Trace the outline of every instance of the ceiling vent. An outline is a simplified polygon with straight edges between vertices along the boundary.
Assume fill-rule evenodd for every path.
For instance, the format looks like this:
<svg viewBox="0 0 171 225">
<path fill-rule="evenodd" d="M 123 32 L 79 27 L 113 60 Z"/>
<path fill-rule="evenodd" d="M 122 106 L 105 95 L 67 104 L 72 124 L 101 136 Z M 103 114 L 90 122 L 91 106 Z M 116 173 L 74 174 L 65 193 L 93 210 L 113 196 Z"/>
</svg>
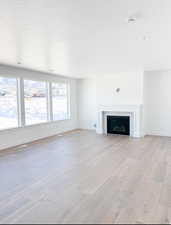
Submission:
<svg viewBox="0 0 171 225">
<path fill-rule="evenodd" d="M 128 23 L 132 23 L 136 22 L 137 19 L 135 18 L 137 17 L 131 16 L 129 17 L 128 17 L 127 21 Z"/>
</svg>

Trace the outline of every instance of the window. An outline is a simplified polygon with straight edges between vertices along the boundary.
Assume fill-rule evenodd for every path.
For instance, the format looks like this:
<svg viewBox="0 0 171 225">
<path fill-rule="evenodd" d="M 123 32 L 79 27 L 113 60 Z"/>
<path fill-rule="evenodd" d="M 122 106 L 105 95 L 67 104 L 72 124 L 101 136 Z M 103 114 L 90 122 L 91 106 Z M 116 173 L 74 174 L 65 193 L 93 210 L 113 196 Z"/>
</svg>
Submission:
<svg viewBox="0 0 171 225">
<path fill-rule="evenodd" d="M 68 106 L 67 89 L 67 84 L 65 83 L 52 83 L 52 100 L 53 116 L 53 120 L 63 120 L 68 118 Z"/>
<path fill-rule="evenodd" d="M 6 129 L 11 128 L 18 127 L 18 110 L 17 97 L 17 80 L 14 78 L 10 78 L 0 77 L 0 129 Z"/>
<path fill-rule="evenodd" d="M 51 121 L 64 120 L 69 118 L 69 102 L 68 93 L 69 87 L 67 83 L 54 83 L 43 81 L 24 80 L 21 78 L 16 78 L 0 77 L 0 130 L 18 127 L 20 126 L 22 127 L 24 126 L 38 124 L 44 122 Z"/>
<path fill-rule="evenodd" d="M 25 121 L 26 125 L 30 125 L 39 123 L 46 122 L 47 120 L 47 89 L 46 82 L 34 81 L 28 80 L 24 80 L 24 92 L 25 110 Z"/>
</svg>

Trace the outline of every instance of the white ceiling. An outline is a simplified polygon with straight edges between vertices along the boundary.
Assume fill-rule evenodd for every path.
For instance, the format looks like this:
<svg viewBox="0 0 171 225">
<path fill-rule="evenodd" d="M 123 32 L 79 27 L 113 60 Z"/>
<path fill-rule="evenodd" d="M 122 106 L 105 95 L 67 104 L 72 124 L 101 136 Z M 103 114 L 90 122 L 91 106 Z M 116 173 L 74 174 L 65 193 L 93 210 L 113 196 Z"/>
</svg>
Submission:
<svg viewBox="0 0 171 225">
<path fill-rule="evenodd" d="M 109 74 L 121 71 L 123 72 L 137 69 L 152 70 L 171 69 L 171 0 L 0 0 L 0 63 L 15 65 L 19 62 L 22 62 L 22 67 L 45 71 L 54 70 L 54 73 L 64 75 L 75 77 L 82 77 L 101 74 Z M 133 23 L 128 23 L 127 18 L 132 15 L 136 17 L 137 21 Z"/>
</svg>

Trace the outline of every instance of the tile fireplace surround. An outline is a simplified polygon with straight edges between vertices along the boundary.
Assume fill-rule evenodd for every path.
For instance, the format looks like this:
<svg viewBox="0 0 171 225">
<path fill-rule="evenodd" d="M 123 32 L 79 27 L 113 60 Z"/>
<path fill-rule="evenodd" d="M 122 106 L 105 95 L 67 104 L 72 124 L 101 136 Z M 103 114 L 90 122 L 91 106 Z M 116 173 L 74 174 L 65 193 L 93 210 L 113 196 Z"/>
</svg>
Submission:
<svg viewBox="0 0 171 225">
<path fill-rule="evenodd" d="M 111 115 L 118 116 L 129 116 L 130 118 L 130 136 L 132 137 L 139 138 L 144 136 L 143 131 L 143 105 L 122 105 L 104 106 L 100 105 L 98 109 L 98 119 L 96 132 L 100 134 L 107 134 L 107 116 Z"/>
</svg>

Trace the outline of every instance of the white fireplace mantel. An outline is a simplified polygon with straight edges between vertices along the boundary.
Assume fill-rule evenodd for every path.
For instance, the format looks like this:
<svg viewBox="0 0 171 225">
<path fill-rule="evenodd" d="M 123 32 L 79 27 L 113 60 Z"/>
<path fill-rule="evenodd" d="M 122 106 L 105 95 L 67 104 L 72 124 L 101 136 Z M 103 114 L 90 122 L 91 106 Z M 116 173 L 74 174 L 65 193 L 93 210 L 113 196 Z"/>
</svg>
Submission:
<svg viewBox="0 0 171 225">
<path fill-rule="evenodd" d="M 143 136 L 142 127 L 142 122 L 143 118 L 142 115 L 143 109 L 143 105 L 114 105 L 110 106 L 100 105 L 98 111 L 98 119 L 96 132 L 100 134 L 107 134 L 107 117 L 108 115 L 112 115 L 129 116 L 130 118 L 130 136 L 132 137 L 136 137 L 138 138 Z"/>
</svg>

